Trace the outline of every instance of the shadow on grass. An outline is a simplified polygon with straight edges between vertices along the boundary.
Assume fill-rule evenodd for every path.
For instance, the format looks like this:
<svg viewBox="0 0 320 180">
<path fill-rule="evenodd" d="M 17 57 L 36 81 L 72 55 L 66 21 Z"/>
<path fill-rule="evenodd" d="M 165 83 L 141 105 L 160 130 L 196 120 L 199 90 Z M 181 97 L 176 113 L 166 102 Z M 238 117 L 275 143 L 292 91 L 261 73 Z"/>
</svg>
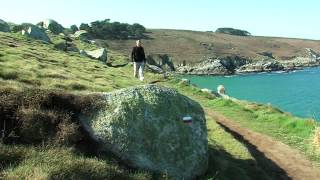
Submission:
<svg viewBox="0 0 320 180">
<path fill-rule="evenodd" d="M 221 127 L 225 129 L 225 131 L 230 133 L 233 137 L 245 145 L 249 151 L 251 155 L 255 158 L 255 162 L 245 162 L 251 164 L 255 164 L 265 172 L 271 179 L 286 180 L 290 180 L 293 178 L 290 178 L 286 172 L 273 161 L 267 157 L 266 157 L 264 153 L 258 150 L 256 146 L 252 144 L 248 141 L 242 136 L 237 133 L 238 132 L 233 131 L 227 127 L 220 123 L 218 123 Z M 229 156 L 226 152 L 222 154 L 227 157 Z M 253 178 L 256 179 L 262 179 L 260 178 Z M 252 170 L 253 169 L 249 170 L 252 171 Z M 260 173 L 256 174 L 259 175 L 259 174 Z M 238 163 L 240 162 L 235 162 Z M 255 172 L 250 172 L 253 173 Z"/>
<path fill-rule="evenodd" d="M 110 67 L 117 68 L 124 67 L 128 65 L 128 63 L 117 65 L 112 65 L 112 63 L 107 63 L 107 66 Z"/>
<path fill-rule="evenodd" d="M 4 169 L 15 167 L 19 165 L 19 163 L 23 160 L 23 156 L 21 154 L 13 152 L 14 151 L 8 151 L 4 150 L 0 147 L 1 152 L 0 153 L 0 173 L 1 175 L 1 171 L 6 170 Z M 1 142 L 0 145 L 1 147 Z"/>
</svg>

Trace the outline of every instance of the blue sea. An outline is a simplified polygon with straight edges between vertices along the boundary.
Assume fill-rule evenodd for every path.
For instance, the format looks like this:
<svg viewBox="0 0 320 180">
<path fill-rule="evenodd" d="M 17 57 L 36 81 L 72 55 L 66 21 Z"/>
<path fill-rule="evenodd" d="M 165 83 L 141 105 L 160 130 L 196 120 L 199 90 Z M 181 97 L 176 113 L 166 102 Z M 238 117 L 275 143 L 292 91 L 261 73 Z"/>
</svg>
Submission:
<svg viewBox="0 0 320 180">
<path fill-rule="evenodd" d="M 312 118 L 320 120 L 320 67 L 310 68 L 289 72 L 281 72 L 263 73 L 227 76 L 201 76 L 189 75 L 184 78 L 190 79 L 191 83 L 196 84 L 198 87 L 211 89 L 216 91 L 218 85 L 224 85 L 228 95 L 239 99 L 262 103 L 270 103 L 270 104 L 294 115 L 299 117 Z"/>
</svg>

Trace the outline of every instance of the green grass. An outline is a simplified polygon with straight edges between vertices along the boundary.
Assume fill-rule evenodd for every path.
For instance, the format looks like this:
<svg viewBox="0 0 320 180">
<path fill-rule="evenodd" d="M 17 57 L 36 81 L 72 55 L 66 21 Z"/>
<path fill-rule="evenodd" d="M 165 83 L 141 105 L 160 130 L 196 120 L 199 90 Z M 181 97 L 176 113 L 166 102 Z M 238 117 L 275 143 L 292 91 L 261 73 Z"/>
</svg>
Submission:
<svg viewBox="0 0 320 180">
<path fill-rule="evenodd" d="M 18 34 L 10 34 L 0 33 L 2 41 L 0 42 L 1 54 L 0 58 L 1 62 L 0 67 L 0 85 L 4 86 L 21 88 L 21 86 L 26 87 L 38 87 L 48 89 L 60 89 L 70 91 L 95 92 L 106 92 L 130 86 L 143 84 L 132 76 L 132 67 L 128 66 L 113 68 L 112 66 L 124 64 L 128 62 L 128 58 L 115 52 L 109 51 L 109 56 L 111 67 L 105 64 L 85 57 L 81 57 L 78 53 L 67 53 L 54 49 L 52 45 L 46 45 L 36 41 L 31 41 Z M 157 76 L 146 73 L 146 81 L 151 81 Z M 8 42 L 15 42 L 18 46 L 14 48 L 7 46 Z M 92 49 L 92 45 L 89 45 Z"/>
<path fill-rule="evenodd" d="M 318 165 L 320 165 L 320 154 L 317 146 L 316 148 L 313 141 L 315 134 L 315 130 L 319 125 L 314 119 L 304 119 L 293 116 L 269 105 L 260 104 L 243 101 L 235 101 L 218 98 L 214 98 L 208 99 L 207 93 L 202 92 L 196 87 L 183 84 L 178 85 L 177 80 L 173 80 L 173 81 L 163 84 L 175 88 L 181 93 L 187 95 L 200 103 L 204 107 L 213 110 L 222 114 L 238 123 L 242 126 L 267 135 L 292 147 L 298 149 L 310 159 Z"/>
<path fill-rule="evenodd" d="M 0 167 L 1 172 L 0 174 L 0 178 L 7 179 L 67 179 L 134 179 L 138 180 L 146 179 L 150 179 L 154 176 L 146 171 L 136 170 L 130 170 L 123 166 L 119 166 L 115 160 L 105 157 L 89 157 L 75 152 L 73 148 L 57 147 L 38 147 L 30 146 L 8 145 L 0 145 L 0 159 L 2 163 Z"/>
</svg>

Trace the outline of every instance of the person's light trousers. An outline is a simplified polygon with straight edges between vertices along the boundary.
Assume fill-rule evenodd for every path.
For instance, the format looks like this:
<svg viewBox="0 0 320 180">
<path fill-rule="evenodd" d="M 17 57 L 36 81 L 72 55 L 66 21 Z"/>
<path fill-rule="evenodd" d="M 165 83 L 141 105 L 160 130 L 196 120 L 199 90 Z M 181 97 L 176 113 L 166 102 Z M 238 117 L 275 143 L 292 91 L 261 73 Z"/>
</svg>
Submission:
<svg viewBox="0 0 320 180">
<path fill-rule="evenodd" d="M 143 62 L 135 62 L 133 63 L 134 71 L 134 77 L 139 78 L 142 82 L 144 79 L 144 67 L 145 63 Z"/>
</svg>

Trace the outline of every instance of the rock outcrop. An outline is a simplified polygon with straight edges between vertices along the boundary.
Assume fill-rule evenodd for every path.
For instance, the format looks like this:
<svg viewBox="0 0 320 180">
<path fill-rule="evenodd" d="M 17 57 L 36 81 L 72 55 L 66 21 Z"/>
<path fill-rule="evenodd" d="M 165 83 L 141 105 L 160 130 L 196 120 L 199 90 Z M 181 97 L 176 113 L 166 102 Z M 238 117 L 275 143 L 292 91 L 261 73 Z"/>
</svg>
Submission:
<svg viewBox="0 0 320 180">
<path fill-rule="evenodd" d="M 47 34 L 41 29 L 38 27 L 34 25 L 29 25 L 25 27 L 26 28 L 22 30 L 22 35 L 24 35 L 34 39 L 40 40 L 46 42 L 46 43 L 50 43 L 51 41 Z"/>
<path fill-rule="evenodd" d="M 152 54 L 146 57 L 148 64 L 160 67 L 162 69 L 165 71 L 175 71 L 175 69 L 174 65 L 170 56 L 166 54 Z"/>
<path fill-rule="evenodd" d="M 181 66 L 176 69 L 180 72 L 191 74 L 198 74 L 217 75 L 223 75 L 230 74 L 232 73 L 219 59 L 209 59 L 209 60 L 202 62 L 192 67 L 188 66 Z"/>
<path fill-rule="evenodd" d="M 10 31 L 10 27 L 7 22 L 4 21 L 0 19 L 0 32 L 9 32 Z"/>
<path fill-rule="evenodd" d="M 54 20 L 50 19 L 47 19 L 37 24 L 39 25 L 39 26 L 45 29 L 50 31 L 55 34 L 59 34 L 63 32 L 64 31 L 64 27 L 60 24 Z"/>
<path fill-rule="evenodd" d="M 107 50 L 104 48 L 100 48 L 102 49 L 99 49 L 91 51 L 87 51 L 81 50 L 80 53 L 82 56 L 86 56 L 90 58 L 99 60 L 105 62 L 107 62 Z"/>
<path fill-rule="evenodd" d="M 90 37 L 89 33 L 87 31 L 83 30 L 78 30 L 80 31 L 76 31 L 73 35 L 73 37 L 78 39 L 82 41 L 88 42 Z"/>
<path fill-rule="evenodd" d="M 320 61 L 320 54 L 317 53 L 313 50 L 309 48 L 306 48 L 306 51 L 309 57 L 310 61 L 314 62 L 319 61 Z"/>
<path fill-rule="evenodd" d="M 268 60 L 266 61 L 260 61 L 253 63 L 247 64 L 243 66 L 242 66 L 235 71 L 238 73 L 244 73 L 261 72 L 266 72 L 275 71 L 279 71 L 284 69 L 284 66 L 277 61 L 275 60 Z"/>
<path fill-rule="evenodd" d="M 304 54 L 298 57 L 294 57 L 288 60 L 279 60 L 272 56 L 272 52 L 263 52 L 258 55 L 262 56 L 247 60 L 237 56 L 233 57 L 227 57 L 219 59 L 215 58 L 210 58 L 204 61 L 197 64 L 192 65 L 188 65 L 182 64 L 176 68 L 178 73 L 190 74 L 205 75 L 225 75 L 239 73 L 251 73 L 260 72 L 283 71 L 288 71 L 300 69 L 307 67 L 320 66 L 320 54 L 310 48 L 306 48 L 306 50 Z"/>
<path fill-rule="evenodd" d="M 192 179 L 206 171 L 208 164 L 207 137 L 206 122 L 204 112 L 199 104 L 174 90 L 154 85 L 145 85 L 104 94 L 103 98 L 106 104 L 94 117 L 88 121 L 88 118 L 83 117 L 82 120 L 87 128 L 94 138 L 103 145 L 103 149 L 113 152 L 118 157 L 131 166 L 158 172 L 166 173 L 174 179 Z"/>
</svg>

